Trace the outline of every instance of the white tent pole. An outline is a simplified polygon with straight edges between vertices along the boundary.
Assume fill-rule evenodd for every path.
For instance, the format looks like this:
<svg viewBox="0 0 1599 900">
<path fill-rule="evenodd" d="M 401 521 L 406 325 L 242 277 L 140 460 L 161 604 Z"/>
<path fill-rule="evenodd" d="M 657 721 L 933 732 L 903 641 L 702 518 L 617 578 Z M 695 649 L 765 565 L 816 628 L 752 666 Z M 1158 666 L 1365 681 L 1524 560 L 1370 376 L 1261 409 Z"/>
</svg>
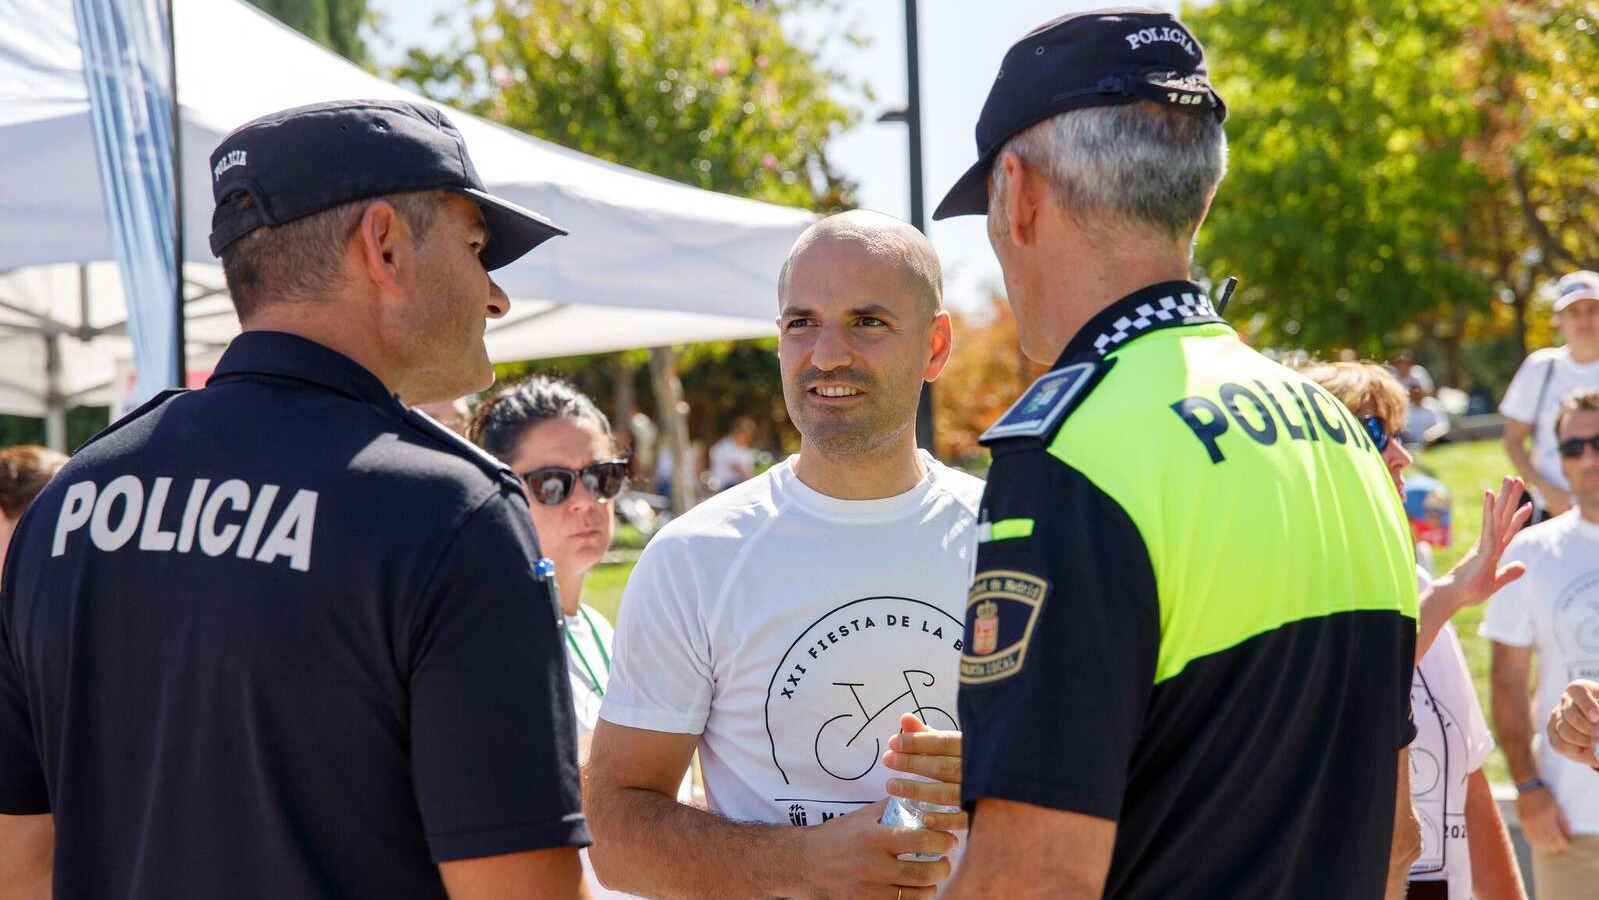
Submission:
<svg viewBox="0 0 1599 900">
<path fill-rule="evenodd" d="M 61 390 L 60 336 L 54 332 L 44 335 L 46 354 L 46 442 L 51 449 L 66 453 L 65 399 Z"/>
<path fill-rule="evenodd" d="M 79 277 L 79 311 L 78 334 L 83 335 L 88 335 L 90 326 L 90 301 L 89 266 L 81 263 L 78 267 Z M 88 339 L 86 336 L 81 339 Z"/>
</svg>

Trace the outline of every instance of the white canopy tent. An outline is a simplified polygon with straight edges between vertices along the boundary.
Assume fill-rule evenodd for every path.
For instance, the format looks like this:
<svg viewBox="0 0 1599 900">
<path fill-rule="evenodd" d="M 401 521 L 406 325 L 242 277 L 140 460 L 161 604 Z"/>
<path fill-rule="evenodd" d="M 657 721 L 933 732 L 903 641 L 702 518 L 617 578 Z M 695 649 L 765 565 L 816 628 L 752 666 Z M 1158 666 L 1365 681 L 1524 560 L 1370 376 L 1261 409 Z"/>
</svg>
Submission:
<svg viewBox="0 0 1599 900">
<path fill-rule="evenodd" d="M 774 334 L 776 274 L 789 245 L 815 216 L 805 211 L 711 193 L 610 164 L 462 113 L 450 110 L 488 190 L 546 215 L 571 231 L 495 274 L 513 301 L 512 312 L 489 326 L 487 341 L 493 359 L 505 361 Z M 123 328 L 126 316 L 99 180 L 71 0 L 0 0 L 0 412 L 55 418 L 69 405 L 109 403 L 118 393 L 112 381 L 132 356 Z M 238 0 L 172 0 L 175 4 L 183 172 L 187 350 L 193 367 L 205 368 L 238 328 L 207 242 L 212 208 L 208 153 L 229 130 L 254 117 L 289 106 L 338 98 L 424 99 L 370 75 Z"/>
</svg>

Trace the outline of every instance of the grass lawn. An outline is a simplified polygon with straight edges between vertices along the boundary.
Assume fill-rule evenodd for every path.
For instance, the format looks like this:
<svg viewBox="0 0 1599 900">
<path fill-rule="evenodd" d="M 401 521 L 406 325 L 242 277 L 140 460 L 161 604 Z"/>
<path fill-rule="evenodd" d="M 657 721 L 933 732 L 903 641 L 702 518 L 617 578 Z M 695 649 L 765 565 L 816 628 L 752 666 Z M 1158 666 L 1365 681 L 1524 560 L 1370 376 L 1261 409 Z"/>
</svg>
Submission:
<svg viewBox="0 0 1599 900">
<path fill-rule="evenodd" d="M 1453 495 L 1452 546 L 1435 552 L 1435 570 L 1440 573 L 1446 571 L 1475 541 L 1480 530 L 1483 491 L 1497 487 L 1501 479 L 1511 468 L 1498 440 L 1440 446 L 1421 453 L 1414 470 L 1441 480 Z M 1485 714 L 1489 715 L 1488 671 L 1490 651 L 1487 640 L 1476 635 L 1482 615 L 1482 607 L 1463 610 L 1454 620 Z M 633 567 L 632 563 L 616 563 L 598 566 L 590 572 L 584 587 L 584 601 L 602 612 L 613 622 L 625 583 Z M 1502 756 L 1496 749 L 1484 768 L 1491 781 L 1498 783 L 1510 781 Z"/>
<path fill-rule="evenodd" d="M 1419 455 L 1414 469 L 1438 479 L 1447 486 L 1453 496 L 1452 545 L 1435 553 L 1435 571 L 1442 575 L 1475 541 L 1480 531 L 1484 490 L 1497 488 L 1503 476 L 1513 470 L 1498 440 L 1438 446 Z M 1483 606 L 1464 609 L 1453 620 L 1461 642 L 1485 716 L 1491 717 L 1489 686 L 1490 645 L 1487 639 L 1478 636 L 1477 630 L 1482 618 Z M 1497 748 L 1485 764 L 1484 771 L 1494 783 L 1508 783 L 1510 779 L 1501 753 Z"/>
<path fill-rule="evenodd" d="M 618 563 L 597 565 L 590 571 L 584 583 L 583 602 L 602 612 L 614 624 L 623 589 L 634 565 L 632 562 Z"/>
</svg>

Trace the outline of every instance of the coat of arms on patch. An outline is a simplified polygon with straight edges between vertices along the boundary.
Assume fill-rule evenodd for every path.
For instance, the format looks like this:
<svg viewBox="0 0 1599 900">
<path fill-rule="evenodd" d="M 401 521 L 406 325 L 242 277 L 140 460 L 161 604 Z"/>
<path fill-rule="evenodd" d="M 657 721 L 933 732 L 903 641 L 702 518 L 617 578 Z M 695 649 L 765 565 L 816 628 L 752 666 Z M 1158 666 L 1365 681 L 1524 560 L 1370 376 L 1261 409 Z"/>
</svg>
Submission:
<svg viewBox="0 0 1599 900">
<path fill-rule="evenodd" d="M 1022 671 L 1039 610 L 1049 590 L 1049 583 L 1037 575 L 1017 570 L 987 570 L 977 573 L 969 592 L 965 627 L 966 647 L 960 661 L 961 682 L 970 685 L 985 684 L 1003 680 Z"/>
<path fill-rule="evenodd" d="M 974 655 L 983 656 L 993 653 L 997 649 L 998 635 L 998 604 L 991 601 L 986 601 L 978 605 L 974 622 L 971 648 Z"/>
</svg>

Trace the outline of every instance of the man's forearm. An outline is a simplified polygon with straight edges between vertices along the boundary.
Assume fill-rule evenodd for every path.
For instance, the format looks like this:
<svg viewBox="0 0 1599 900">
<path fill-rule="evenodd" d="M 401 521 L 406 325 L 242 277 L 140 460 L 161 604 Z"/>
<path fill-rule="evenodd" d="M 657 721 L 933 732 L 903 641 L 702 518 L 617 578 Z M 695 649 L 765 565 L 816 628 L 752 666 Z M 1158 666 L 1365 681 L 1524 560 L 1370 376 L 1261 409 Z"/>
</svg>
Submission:
<svg viewBox="0 0 1599 900">
<path fill-rule="evenodd" d="M 1497 808 L 1487 778 L 1479 770 L 1469 775 L 1465 812 L 1467 836 L 1474 895 L 1482 900 L 1525 900 L 1525 893 L 1510 837 Z"/>
<path fill-rule="evenodd" d="M 1540 776 L 1532 751 L 1531 702 L 1524 683 L 1519 686 L 1494 684 L 1492 698 L 1492 714 L 1497 741 L 1504 755 L 1513 781 L 1519 784 Z"/>
<path fill-rule="evenodd" d="M 1537 472 L 1533 466 L 1527 446 L 1525 433 L 1513 435 L 1507 430 L 1503 443 L 1506 454 L 1516 471 L 1529 486 L 1539 484 Z"/>
<path fill-rule="evenodd" d="M 735 822 L 648 789 L 618 789 L 591 807 L 590 817 L 596 840 L 589 857 L 602 884 L 611 889 L 662 900 L 736 900 L 787 895 L 801 879 L 801 828 Z"/>
<path fill-rule="evenodd" d="M 54 836 L 53 817 L 47 814 L 33 815 L 0 815 L 0 900 L 49 900 L 52 888 Z"/>
<path fill-rule="evenodd" d="M 1386 900 L 1403 900 L 1406 894 L 1410 869 L 1420 854 L 1421 842 L 1419 822 L 1414 813 L 1410 789 L 1408 748 L 1398 753 L 1397 781 L 1394 824 L 1391 845 L 1389 868 L 1384 896 Z"/>
<path fill-rule="evenodd" d="M 1417 666 L 1435 641 L 1438 635 L 1459 608 L 1459 593 L 1452 585 L 1435 582 L 1422 592 L 1419 601 L 1418 632 L 1414 659 Z"/>
</svg>

